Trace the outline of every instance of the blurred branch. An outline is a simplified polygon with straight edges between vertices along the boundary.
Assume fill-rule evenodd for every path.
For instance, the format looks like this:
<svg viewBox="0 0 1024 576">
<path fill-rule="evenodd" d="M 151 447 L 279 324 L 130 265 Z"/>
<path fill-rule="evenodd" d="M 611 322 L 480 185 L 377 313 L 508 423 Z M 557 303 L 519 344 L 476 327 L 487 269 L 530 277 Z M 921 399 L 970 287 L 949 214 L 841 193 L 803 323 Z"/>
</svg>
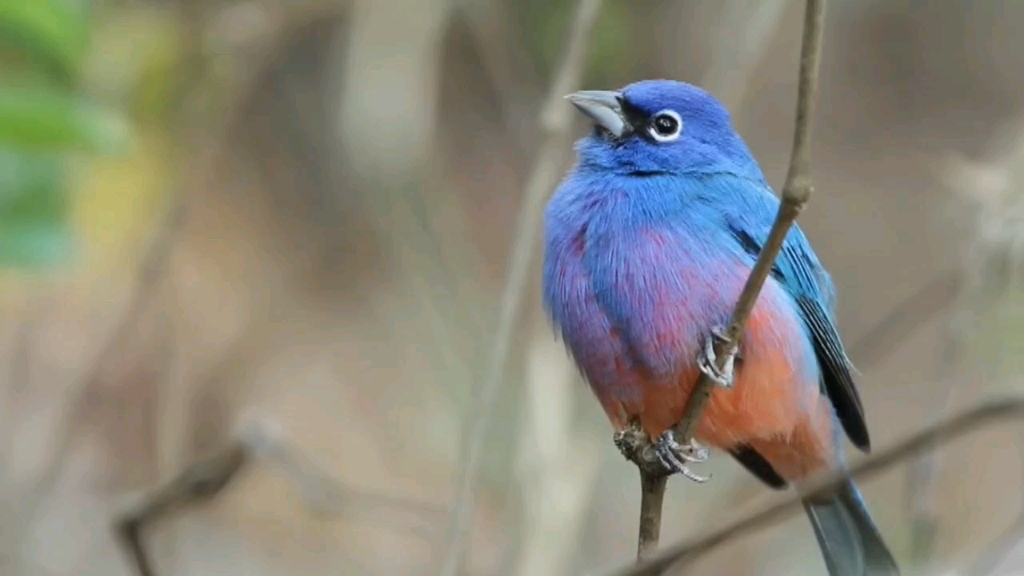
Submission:
<svg viewBox="0 0 1024 576">
<path fill-rule="evenodd" d="M 445 542 L 445 558 L 440 570 L 441 576 L 454 576 L 462 567 L 465 535 L 472 520 L 474 490 L 484 443 L 493 414 L 522 301 L 541 217 L 543 202 L 555 185 L 564 160 L 563 152 L 571 124 L 568 106 L 561 97 L 575 90 L 581 84 L 587 39 L 600 11 L 600 0 L 579 0 L 571 26 L 563 60 L 553 79 L 540 121 L 546 136 L 536 156 L 536 162 L 527 181 L 522 205 L 520 209 L 506 283 L 500 302 L 497 327 L 476 402 L 469 414 L 472 421 L 465 426 L 460 442 L 460 473 Z"/>
<path fill-rule="evenodd" d="M 533 334 L 527 350 L 527 371 L 525 375 L 525 403 L 517 469 L 522 489 L 523 523 L 520 529 L 523 539 L 512 575 L 523 576 L 563 573 L 578 540 L 593 492 L 600 463 L 599 447 L 590 435 L 578 433 L 574 415 L 574 398 L 578 385 L 575 368 L 568 360 L 560 343 L 551 338 L 548 323 L 540 307 L 536 307 Z"/>
<path fill-rule="evenodd" d="M 848 472 L 835 474 L 814 483 L 801 495 L 770 506 L 759 512 L 710 534 L 671 546 L 638 565 L 608 572 L 608 576 L 656 576 L 662 574 L 674 565 L 681 562 L 691 563 L 725 543 L 745 536 L 783 520 L 802 509 L 802 498 L 822 496 L 835 490 L 849 479 L 861 480 L 875 476 L 918 454 L 947 444 L 981 427 L 1003 421 L 1024 420 L 1024 400 L 1010 399 L 987 403 L 929 427 L 883 452 L 875 454 Z"/>
<path fill-rule="evenodd" d="M 739 298 L 728 327 L 714 339 L 715 364 L 721 373 L 730 374 L 747 321 L 789 230 L 813 192 L 810 174 L 810 131 L 816 95 L 822 42 L 825 0 L 807 0 L 805 12 L 794 135 L 791 159 L 778 213 L 762 249 Z M 617 439 L 624 454 L 638 465 L 641 476 L 642 491 L 638 545 L 638 561 L 649 557 L 657 547 L 660 534 L 661 511 L 667 477 L 670 473 L 649 447 L 650 441 L 643 435 L 633 434 Z M 710 375 L 703 371 L 687 401 L 682 419 L 671 432 L 682 446 L 688 444 L 693 437 L 715 384 Z M 632 440 L 641 439 L 639 443 L 621 442 L 627 438 Z"/>
<path fill-rule="evenodd" d="M 996 540 L 992 545 L 986 547 L 976 555 L 974 560 L 964 569 L 953 572 L 958 576 L 990 576 L 996 573 L 1011 552 L 1024 541 L 1024 511 L 1022 511 L 1014 522 Z"/>
<path fill-rule="evenodd" d="M 897 349 L 899 345 L 922 325 L 956 301 L 963 289 L 964 280 L 962 272 L 958 270 L 949 270 L 936 275 L 923 286 L 894 307 L 878 322 L 852 343 L 849 355 L 859 367 L 877 366 L 882 363 Z"/>
<path fill-rule="evenodd" d="M 28 511 L 28 518 L 53 490 L 63 472 L 74 443 L 76 429 L 88 389 L 101 378 L 110 365 L 124 361 L 125 350 L 135 344 L 139 324 L 159 292 L 161 275 L 164 271 L 177 233 L 183 226 L 185 219 L 184 204 L 179 204 L 168 212 L 162 223 L 158 225 L 148 248 L 142 255 L 136 283 L 129 296 L 128 303 L 113 327 L 109 337 L 100 345 L 96 354 L 69 386 L 71 413 L 59 420 L 55 436 L 57 445 L 49 465 L 34 484 L 31 492 L 20 499 L 19 506 Z M 201 69 L 193 66 L 195 53 L 202 49 L 196 39 L 200 34 L 202 22 L 192 4 L 186 2 L 184 11 L 183 70 L 181 84 L 181 97 L 185 98 L 200 81 Z M 16 381 L 15 386 L 25 386 Z"/>
<path fill-rule="evenodd" d="M 702 10 L 711 10 L 716 13 L 711 19 L 719 24 L 711 35 L 710 62 L 702 76 L 700 84 L 703 88 L 716 96 L 731 113 L 735 124 L 742 112 L 740 105 L 746 92 L 750 77 L 781 21 L 789 0 L 728 0 L 717 4 L 694 5 L 699 19 L 704 20 Z M 667 478 L 641 475 L 641 528 L 650 531 L 638 537 L 638 541 L 656 544 L 660 538 L 660 527 L 656 519 L 661 510 Z M 634 436 L 629 442 L 647 443 L 640 428 L 631 428 L 620 435 L 620 441 L 628 435 Z"/>
<path fill-rule="evenodd" d="M 978 319 L 1005 297 L 1012 286 L 1015 266 L 1021 255 L 1023 231 L 1019 223 L 1022 196 L 1019 182 L 1024 170 L 1024 116 L 1006 124 L 1008 141 L 991 162 L 977 164 L 958 157 L 943 163 L 941 177 L 960 199 L 971 199 L 975 205 L 976 214 L 962 262 L 965 285 L 943 331 L 938 369 L 945 391 L 934 395 L 927 414 L 928 421 L 934 421 L 954 405 L 965 368 L 967 343 L 973 341 L 978 330 Z M 932 556 L 940 519 L 935 491 L 942 458 L 936 451 L 921 457 L 908 468 L 906 481 L 911 497 L 907 500 L 912 558 L 917 565 L 924 565 Z"/>
<path fill-rule="evenodd" d="M 507 134 L 513 138 L 520 149 L 527 150 L 533 143 L 536 134 L 530 122 L 523 122 L 524 118 L 536 117 L 536 110 L 545 94 L 540 80 L 523 67 L 517 69 L 514 60 L 515 53 L 510 51 L 508 37 L 509 21 L 509 4 L 488 0 L 466 0 L 460 5 L 468 29 L 478 50 L 485 72 L 495 88 L 495 95 L 501 115 L 501 120 Z"/>
<path fill-rule="evenodd" d="M 56 448 L 48 466 L 32 487 L 32 491 L 18 502 L 23 510 L 21 517 L 28 518 L 54 490 L 70 459 L 82 413 L 91 390 L 111 372 L 124 372 L 111 367 L 121 367 L 137 358 L 136 352 L 145 344 L 139 340 L 140 326 L 151 319 L 150 315 L 157 313 L 154 303 L 159 297 L 177 239 L 188 218 L 188 191 L 179 175 L 172 184 L 172 202 L 164 218 L 156 226 L 147 248 L 142 252 L 137 271 L 137 279 L 128 296 L 128 300 L 105 341 L 69 387 L 71 412 L 59 421 L 55 434 Z M 192 147 L 188 145 L 188 138 L 209 132 L 211 118 L 216 112 L 204 108 L 205 89 L 210 81 L 203 44 L 203 34 L 207 26 L 209 14 L 203 3 L 193 0 L 184 0 L 178 3 L 181 16 L 181 53 L 176 72 L 172 109 L 175 116 L 169 123 L 179 144 L 177 161 L 184 167 L 192 157 Z M 168 418 L 181 417 L 172 411 Z"/>
<path fill-rule="evenodd" d="M 772 34 L 776 30 L 790 0 L 731 0 L 720 4 L 721 13 L 716 20 L 722 25 L 714 37 L 714 46 L 708 50 L 712 56 L 710 65 L 703 74 L 701 81 L 702 87 L 718 97 L 729 111 L 735 111 L 744 97 L 751 70 L 758 62 L 764 53 L 764 49 Z"/>
<path fill-rule="evenodd" d="M 427 315 L 440 362 L 449 368 L 445 378 L 453 390 L 471 388 L 475 370 L 457 350 L 457 336 L 474 343 L 481 341 L 484 330 L 479 321 L 491 305 L 487 296 L 475 283 L 456 284 L 452 279 L 474 276 L 465 270 L 481 260 L 473 245 L 450 231 L 459 224 L 432 209 L 426 196 L 435 196 L 442 202 L 450 198 L 449 194 L 430 194 L 431 173 L 419 164 L 433 141 L 435 101 L 440 83 L 442 43 L 451 6 L 444 0 L 433 0 L 429 3 L 414 3 L 416 13 L 405 20 L 402 28 L 396 28 L 393 6 L 370 2 L 361 4 L 350 18 L 358 23 L 354 28 L 346 23 L 346 42 L 337 42 L 333 82 L 339 86 L 338 141 L 342 148 L 337 155 L 347 159 L 352 166 L 331 166 L 334 181 L 350 183 L 363 198 L 378 241 L 400 266 L 400 287 L 409 290 Z M 399 101 L 404 110 L 396 110 L 394 101 L 367 95 L 371 91 L 412 95 Z M 406 117 L 423 118 L 426 112 L 432 118 L 417 129 L 414 143 L 408 131 Z M 394 152 L 393 138 L 402 139 L 401 154 Z M 406 61 L 408 54 L 419 56 L 411 68 Z M 448 231 L 446 235 L 434 234 L 435 226 Z M 385 74 L 380 73 L 384 62 L 389 64 Z M 367 77 L 375 81 L 368 86 Z"/>
<path fill-rule="evenodd" d="M 382 506 L 390 506 L 440 518 L 444 511 L 422 502 L 376 494 L 365 494 L 344 486 L 282 437 L 276 425 L 267 421 L 257 420 L 244 426 L 230 445 L 208 457 L 195 462 L 164 485 L 158 488 L 119 516 L 115 523 L 116 535 L 129 554 L 139 576 L 156 576 L 153 566 L 142 540 L 143 531 L 174 511 L 183 507 L 210 501 L 217 495 L 245 468 L 260 462 L 279 466 L 299 487 L 306 507 L 319 517 L 336 517 L 346 509 L 361 502 L 375 510 Z"/>
<path fill-rule="evenodd" d="M 84 401 L 86 391 L 90 385 L 100 379 L 110 363 L 123 359 L 125 346 L 130 346 L 141 318 L 159 292 L 159 283 L 176 235 L 183 225 L 185 217 L 184 207 L 180 206 L 170 212 L 158 229 L 143 259 L 138 274 L 138 282 L 127 306 L 116 323 L 112 334 L 100 348 L 89 367 L 80 374 L 69 388 L 73 396 L 69 404 L 75 411 L 59 421 L 59 429 L 55 435 L 57 446 L 49 466 L 34 485 L 31 493 L 22 499 L 21 505 L 30 510 L 36 509 L 53 490 L 64 471 L 64 467 L 68 462 L 74 442 L 79 410 Z"/>
<path fill-rule="evenodd" d="M 145 499 L 139 506 L 123 514 L 116 522 L 116 534 L 128 551 L 140 576 L 156 576 L 141 539 L 141 531 L 159 519 L 176 506 L 215 497 L 250 459 L 249 448 L 242 443 L 237 443 L 224 450 L 190 466 L 180 475 Z"/>
</svg>

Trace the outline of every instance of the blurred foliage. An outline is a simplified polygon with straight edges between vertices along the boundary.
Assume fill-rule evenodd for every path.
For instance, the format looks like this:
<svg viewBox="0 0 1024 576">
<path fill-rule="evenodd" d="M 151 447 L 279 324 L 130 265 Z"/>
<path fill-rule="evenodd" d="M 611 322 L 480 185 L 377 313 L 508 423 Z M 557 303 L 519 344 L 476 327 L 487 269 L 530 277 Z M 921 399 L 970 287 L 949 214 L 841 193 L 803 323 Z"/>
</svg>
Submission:
<svg viewBox="0 0 1024 576">
<path fill-rule="evenodd" d="M 81 4 L 62 0 L 0 0 L 0 268 L 35 269 L 68 263 L 72 254 L 78 252 L 74 219 L 75 208 L 76 164 L 88 165 L 93 158 L 122 156 L 133 151 L 130 122 L 117 107 L 108 106 L 98 94 L 88 94 L 85 64 L 93 51 L 93 28 L 96 17 Z"/>
<path fill-rule="evenodd" d="M 182 26 L 175 14 L 147 5 L 90 4 L 68 0 L 0 0 L 0 269 L 29 270 L 68 264 L 73 254 L 86 280 L 129 268 L 163 208 L 172 182 L 174 116 L 181 106 Z"/>
<path fill-rule="evenodd" d="M 41 68 L 55 80 L 67 87 L 73 86 L 77 78 L 82 58 L 88 42 L 88 25 L 84 16 L 62 0 L 0 0 L 0 40 L 6 49 L 19 54 L 20 59 L 9 59 L 4 63 L 10 66 L 13 60 L 29 67 Z"/>
<path fill-rule="evenodd" d="M 587 86 L 611 86 L 635 64 L 635 51 L 631 49 L 637 19 L 626 2 L 603 2 L 600 15 L 591 33 L 584 82 Z M 565 38 L 577 3 L 567 0 L 527 0 L 512 3 L 510 10 L 517 14 L 523 39 L 534 65 L 542 78 L 549 78 L 558 64 L 564 50 Z"/>
<path fill-rule="evenodd" d="M 84 258 L 89 273 L 101 275 L 116 269 L 127 270 L 165 206 L 174 175 L 175 160 L 174 143 L 175 119 L 181 106 L 179 99 L 183 63 L 181 22 L 174 13 L 149 7 L 111 9 L 96 15 L 93 21 L 93 42 L 83 62 L 83 78 L 91 93 L 102 94 L 105 100 L 115 103 L 130 116 L 134 135 L 130 154 L 94 156 L 76 164 L 73 214 L 79 237 L 87 248 Z"/>
</svg>

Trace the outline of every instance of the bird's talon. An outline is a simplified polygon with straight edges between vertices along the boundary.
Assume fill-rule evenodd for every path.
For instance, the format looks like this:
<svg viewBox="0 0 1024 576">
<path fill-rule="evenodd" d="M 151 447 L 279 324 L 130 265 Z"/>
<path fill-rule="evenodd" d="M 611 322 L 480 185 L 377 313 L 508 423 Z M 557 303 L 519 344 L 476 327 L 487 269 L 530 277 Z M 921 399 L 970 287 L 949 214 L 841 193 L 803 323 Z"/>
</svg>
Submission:
<svg viewBox="0 0 1024 576">
<path fill-rule="evenodd" d="M 661 435 L 656 444 L 656 453 L 660 462 L 665 468 L 678 473 L 691 480 L 698 483 L 703 483 L 710 479 L 710 476 L 701 476 L 689 470 L 688 463 L 704 463 L 708 458 L 709 454 L 707 449 L 699 445 L 696 441 L 691 439 L 687 444 L 681 445 L 676 441 L 674 433 L 670 430 Z"/>
<path fill-rule="evenodd" d="M 628 446 L 625 439 L 626 437 L 626 433 L 623 429 L 619 431 L 616 431 L 613 435 L 613 441 L 615 445 L 622 454 L 628 458 Z"/>
<path fill-rule="evenodd" d="M 714 348 L 716 339 L 725 341 L 724 332 L 718 328 L 713 328 L 710 336 L 706 339 L 703 353 L 698 357 L 698 368 L 713 381 L 717 385 L 724 388 L 732 388 L 734 383 L 733 380 L 734 366 L 736 355 L 735 353 L 729 356 L 724 369 L 720 370 L 717 365 L 717 356 Z"/>
</svg>

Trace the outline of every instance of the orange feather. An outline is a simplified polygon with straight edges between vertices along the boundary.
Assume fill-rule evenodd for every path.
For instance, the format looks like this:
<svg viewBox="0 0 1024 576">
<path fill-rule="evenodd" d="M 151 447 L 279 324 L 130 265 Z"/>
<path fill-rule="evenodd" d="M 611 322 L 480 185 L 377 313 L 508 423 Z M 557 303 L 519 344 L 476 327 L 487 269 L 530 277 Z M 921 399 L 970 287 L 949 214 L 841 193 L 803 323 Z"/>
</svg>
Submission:
<svg viewBox="0 0 1024 576">
<path fill-rule="evenodd" d="M 781 339 L 805 337 L 796 319 L 790 315 L 776 313 L 772 306 L 760 299 L 749 320 L 741 352 L 742 361 L 737 364 L 733 388 L 714 388 L 696 432 L 697 441 L 725 451 L 740 444 L 748 444 L 763 456 L 781 476 L 789 480 L 799 480 L 835 465 L 834 428 L 829 401 L 821 392 L 817 382 L 806 382 L 800 363 L 817 360 L 811 358 L 794 358 L 782 353 Z M 661 380 L 648 373 L 639 373 L 621 363 L 617 367 L 622 378 L 641 381 L 643 393 L 641 402 L 623 402 L 602 393 L 599 398 L 614 427 L 619 431 L 632 419 L 637 418 L 642 428 L 654 439 L 681 420 L 688 397 L 700 375 L 693 362 L 671 378 Z"/>
</svg>

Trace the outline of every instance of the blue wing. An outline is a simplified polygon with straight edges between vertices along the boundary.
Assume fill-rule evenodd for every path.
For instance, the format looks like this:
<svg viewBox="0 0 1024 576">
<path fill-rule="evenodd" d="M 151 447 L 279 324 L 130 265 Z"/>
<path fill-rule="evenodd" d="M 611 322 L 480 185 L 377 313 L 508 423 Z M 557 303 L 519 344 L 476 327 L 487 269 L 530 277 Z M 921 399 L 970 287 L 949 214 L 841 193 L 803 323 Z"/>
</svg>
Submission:
<svg viewBox="0 0 1024 576">
<path fill-rule="evenodd" d="M 822 371 L 822 386 L 833 405 L 841 424 L 854 445 L 867 452 L 870 448 L 870 440 L 865 421 L 862 404 L 852 376 L 852 365 L 847 357 L 832 314 L 835 298 L 834 288 L 830 278 L 814 253 L 807 239 L 795 223 L 789 232 L 772 271 L 773 276 L 795 300 L 805 323 L 812 336 L 813 345 Z M 755 258 L 767 238 L 780 202 L 765 184 L 736 178 L 737 194 L 731 195 L 726 220 L 732 233 L 743 248 Z"/>
</svg>

